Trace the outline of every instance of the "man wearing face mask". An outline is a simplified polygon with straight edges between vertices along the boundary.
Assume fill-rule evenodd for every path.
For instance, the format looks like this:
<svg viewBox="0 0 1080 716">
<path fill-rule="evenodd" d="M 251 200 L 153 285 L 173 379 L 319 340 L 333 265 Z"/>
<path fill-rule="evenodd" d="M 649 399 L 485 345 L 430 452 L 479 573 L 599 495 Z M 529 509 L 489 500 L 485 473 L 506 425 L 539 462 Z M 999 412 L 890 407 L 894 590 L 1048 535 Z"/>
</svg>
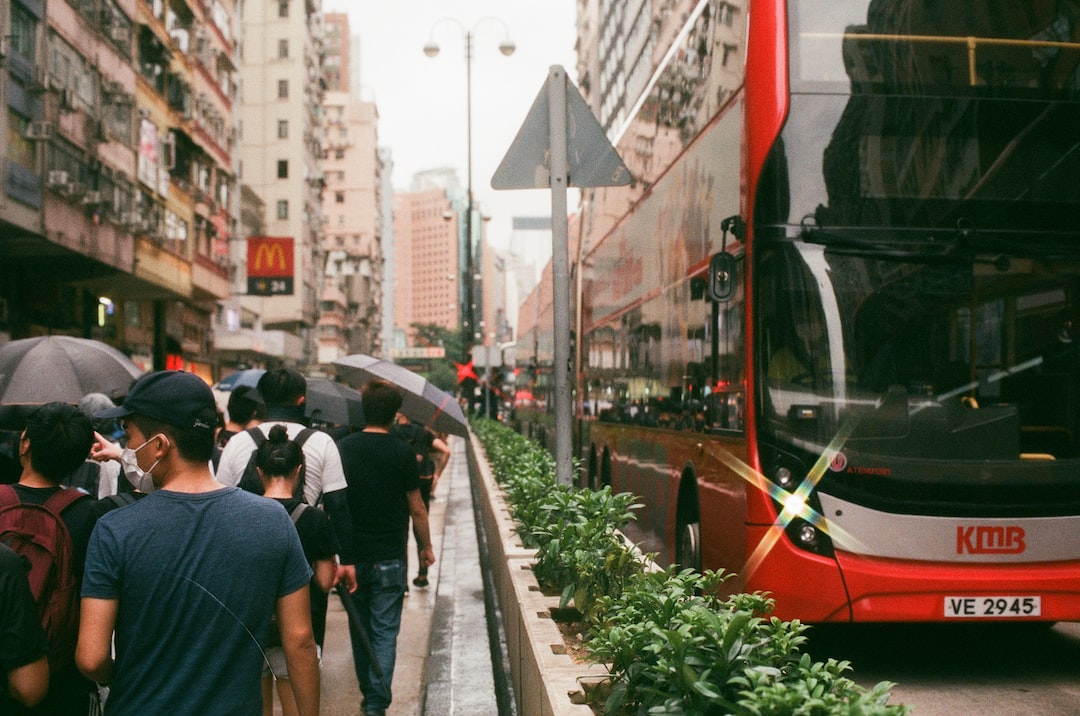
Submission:
<svg viewBox="0 0 1080 716">
<path fill-rule="evenodd" d="M 199 715 L 220 713 L 262 715 L 261 678 L 264 648 L 272 615 L 277 612 L 282 644 L 300 715 L 319 713 L 319 671 L 309 609 L 309 583 L 311 572 L 289 515 L 278 504 L 216 481 L 209 467 L 217 409 L 209 386 L 195 375 L 179 371 L 162 371 L 139 378 L 121 406 L 97 416 L 123 418 L 129 446 L 124 458 L 153 480 L 155 491 L 127 507 L 102 515 L 90 537 L 82 592 L 81 619 L 76 661 L 83 674 L 111 687 L 106 707 L 109 715 L 169 713 Z"/>
</svg>

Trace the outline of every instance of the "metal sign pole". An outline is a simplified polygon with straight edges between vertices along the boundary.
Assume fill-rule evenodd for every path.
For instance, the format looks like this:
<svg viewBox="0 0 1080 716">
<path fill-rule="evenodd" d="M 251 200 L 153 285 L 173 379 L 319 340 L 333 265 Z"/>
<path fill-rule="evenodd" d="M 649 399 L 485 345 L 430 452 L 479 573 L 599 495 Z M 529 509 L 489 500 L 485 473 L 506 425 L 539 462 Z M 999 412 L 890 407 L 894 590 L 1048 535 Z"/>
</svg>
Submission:
<svg viewBox="0 0 1080 716">
<path fill-rule="evenodd" d="M 567 194 L 568 183 L 567 158 L 567 103 L 566 76 L 564 68 L 556 65 L 550 68 L 548 82 L 550 149 L 550 175 L 552 214 L 552 257 L 553 281 L 555 425 L 556 429 L 555 459 L 557 483 L 568 485 L 572 483 L 572 400 L 569 376 L 570 352 L 569 348 L 570 328 L 568 225 Z"/>
</svg>

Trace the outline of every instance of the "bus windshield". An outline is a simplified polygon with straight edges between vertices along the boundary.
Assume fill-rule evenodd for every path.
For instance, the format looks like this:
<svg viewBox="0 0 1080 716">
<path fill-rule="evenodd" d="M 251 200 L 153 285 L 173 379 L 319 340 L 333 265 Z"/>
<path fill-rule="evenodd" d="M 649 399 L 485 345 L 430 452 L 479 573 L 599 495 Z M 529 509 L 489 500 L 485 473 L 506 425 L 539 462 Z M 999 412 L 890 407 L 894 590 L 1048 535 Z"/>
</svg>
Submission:
<svg viewBox="0 0 1080 716">
<path fill-rule="evenodd" d="M 763 411 L 768 426 L 786 442 L 822 447 L 840 432 L 848 436 L 846 447 L 882 456 L 960 459 L 1080 458 L 1080 278 L 1080 252 L 1065 258 L 1054 252 L 1039 257 L 1026 246 L 1014 253 L 997 246 L 993 253 L 974 250 L 897 252 L 895 241 L 883 252 L 850 240 L 818 239 L 814 241 L 771 241 L 761 264 L 759 356 L 763 371 Z"/>
<path fill-rule="evenodd" d="M 944 512 L 965 510 L 964 503 L 1011 504 L 1022 496 L 1041 515 L 1078 500 L 1075 460 L 1080 459 L 1080 109 L 1080 2 L 1070 0 L 954 3 L 804 1 L 790 4 L 791 94 L 786 123 L 763 168 L 754 204 L 754 348 L 759 430 L 765 456 L 787 455 L 808 469 L 830 446 L 858 469 L 829 469 L 820 487 L 881 508 L 923 510 L 936 499 Z M 1060 486 L 1071 484 L 1068 501 Z"/>
</svg>

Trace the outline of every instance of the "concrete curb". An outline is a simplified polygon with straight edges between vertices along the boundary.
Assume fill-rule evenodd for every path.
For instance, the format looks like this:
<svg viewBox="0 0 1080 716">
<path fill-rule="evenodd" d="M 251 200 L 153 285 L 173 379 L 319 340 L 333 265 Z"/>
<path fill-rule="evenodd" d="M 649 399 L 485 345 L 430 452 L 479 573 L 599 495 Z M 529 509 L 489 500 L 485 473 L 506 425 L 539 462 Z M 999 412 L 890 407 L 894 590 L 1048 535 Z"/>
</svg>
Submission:
<svg viewBox="0 0 1080 716">
<path fill-rule="evenodd" d="M 559 597 L 544 596 L 532 572 L 536 551 L 524 548 L 514 531 L 514 525 L 506 505 L 505 494 L 494 478 L 479 441 L 472 435 L 472 450 L 475 460 L 473 476 L 479 492 L 478 507 L 487 538 L 490 570 L 502 616 L 516 709 L 519 714 L 546 716 L 591 716 L 592 709 L 584 704 L 584 694 L 578 678 L 605 675 L 603 666 L 578 664 L 566 653 L 562 636 L 550 615 L 550 608 L 558 607 Z"/>
</svg>

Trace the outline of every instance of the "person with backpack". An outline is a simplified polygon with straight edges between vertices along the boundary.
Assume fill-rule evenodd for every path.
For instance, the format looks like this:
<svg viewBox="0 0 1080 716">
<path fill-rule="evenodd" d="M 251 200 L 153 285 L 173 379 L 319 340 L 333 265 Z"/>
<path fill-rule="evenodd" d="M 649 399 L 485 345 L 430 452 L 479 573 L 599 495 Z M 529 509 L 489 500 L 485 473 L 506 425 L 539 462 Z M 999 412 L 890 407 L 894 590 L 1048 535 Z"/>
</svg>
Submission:
<svg viewBox="0 0 1080 716">
<path fill-rule="evenodd" d="M 235 387 L 230 393 L 227 405 L 227 413 L 225 425 L 217 434 L 217 445 L 223 449 L 232 436 L 247 429 L 254 427 L 267 418 L 267 406 L 262 396 L 255 387 L 244 385 Z"/>
<path fill-rule="evenodd" d="M 264 488 L 264 497 L 272 499 L 281 504 L 290 515 L 299 537 L 305 556 L 313 571 L 311 590 L 327 594 L 333 585 L 336 568 L 335 558 L 339 550 L 337 541 L 328 518 L 322 510 L 308 505 L 295 495 L 303 462 L 302 447 L 288 438 L 284 425 L 275 425 L 256 452 L 257 469 Z M 267 650 L 267 664 L 263 672 L 263 716 L 272 716 L 274 681 L 276 683 L 283 716 L 295 716 L 297 709 L 279 639 L 274 640 L 273 629 Z M 312 608 L 313 631 L 317 635 L 325 632 L 325 612 Z M 321 656 L 322 644 L 316 636 L 316 642 Z"/>
<path fill-rule="evenodd" d="M 89 537 L 94 525 L 94 499 L 81 490 L 60 486 L 86 459 L 94 439 L 91 420 L 74 406 L 61 403 L 48 403 L 28 414 L 25 430 L 20 435 L 18 451 L 22 472 L 18 484 L 0 486 L 0 540 L 24 557 L 30 565 L 29 580 L 47 637 L 50 684 L 46 698 L 34 709 L 16 710 L 12 713 L 84 716 L 98 696 L 95 684 L 79 673 L 74 662 L 79 614 L 79 589 Z"/>
<path fill-rule="evenodd" d="M 267 420 L 230 438 L 222 453 L 216 476 L 221 484 L 238 486 L 261 495 L 262 489 L 254 463 L 255 451 L 275 424 L 284 425 L 290 439 L 302 443 L 304 466 L 300 481 L 300 488 L 305 502 L 311 506 L 320 505 L 329 517 L 342 551 L 334 582 L 343 581 L 351 591 L 356 589 L 355 560 L 351 547 L 352 523 L 346 490 L 347 486 L 339 452 L 334 440 L 324 432 L 313 430 L 306 425 L 303 405 L 306 395 L 307 382 L 303 375 L 290 368 L 270 369 L 260 377 L 257 387 L 267 406 Z M 320 594 L 314 593 L 313 600 L 321 601 Z"/>
<path fill-rule="evenodd" d="M 289 514 L 268 500 L 217 482 L 210 469 L 217 409 L 210 387 L 197 375 L 180 371 L 161 371 L 143 376 L 132 387 L 121 406 L 98 416 L 123 418 L 128 439 L 127 458 L 152 479 L 157 489 L 131 505 L 103 514 L 94 529 L 87 552 L 76 662 L 85 675 L 111 686 L 106 707 L 110 716 L 154 714 L 259 716 L 262 712 L 261 673 L 271 621 L 275 613 L 299 715 L 314 716 L 319 711 L 320 693 L 318 658 L 311 627 L 309 585 L 312 574 Z"/>
<path fill-rule="evenodd" d="M 0 670 L 3 674 L 3 685 L 0 689 L 0 714 L 14 713 L 18 708 L 36 706 L 47 693 L 49 681 L 47 643 L 22 557 L 4 544 L 0 543 Z"/>
<path fill-rule="evenodd" d="M 415 451 L 419 473 L 421 497 L 426 511 L 430 511 L 430 501 L 436 484 L 450 456 L 450 449 L 446 442 L 422 424 L 413 422 L 399 411 L 396 423 L 390 428 L 390 434 L 408 443 Z M 419 588 L 425 588 L 429 585 L 427 567 L 420 559 L 417 576 L 413 580 L 413 585 Z M 415 524 L 413 530 L 419 557 L 421 541 Z"/>
</svg>

